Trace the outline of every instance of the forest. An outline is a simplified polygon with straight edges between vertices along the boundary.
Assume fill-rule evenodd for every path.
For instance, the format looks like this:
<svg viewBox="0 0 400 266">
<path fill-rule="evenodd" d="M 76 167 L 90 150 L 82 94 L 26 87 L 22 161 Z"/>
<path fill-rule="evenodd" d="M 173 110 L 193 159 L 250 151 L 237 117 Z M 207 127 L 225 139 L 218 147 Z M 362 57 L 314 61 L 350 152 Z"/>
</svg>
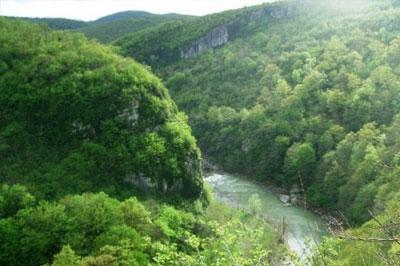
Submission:
<svg viewBox="0 0 400 266">
<path fill-rule="evenodd" d="M 144 12 L 122 12 L 90 22 L 71 21 L 62 19 L 32 19 L 0 18 L 0 241 L 0 265 L 280 265 L 289 258 L 294 265 L 400 265 L 400 2 L 396 0 L 323 1 L 319 0 L 288 0 L 203 16 L 157 15 Z M 241 175 L 261 184 L 270 184 L 288 192 L 299 186 L 302 195 L 301 206 L 334 218 L 331 235 L 325 237 L 308 261 L 300 260 L 285 247 L 278 230 L 261 215 L 257 196 L 248 201 L 251 212 L 228 207 L 213 198 L 211 188 L 203 181 L 202 162 L 203 158 L 227 172 Z"/>
<path fill-rule="evenodd" d="M 132 59 L 120 57 L 110 48 L 88 40 L 80 34 L 56 31 L 19 21 L 0 19 L 0 100 L 1 104 L 0 137 L 0 178 L 2 183 L 0 191 L 0 265 L 150 265 L 206 265 L 230 265 L 234 261 L 240 261 L 242 265 L 253 265 L 254 261 L 277 262 L 287 253 L 279 241 L 277 233 L 263 220 L 240 211 L 230 209 L 212 201 L 211 194 L 204 188 L 200 166 L 200 153 L 184 114 L 180 113 L 160 80 Z M 246 242 L 247 249 L 240 247 Z"/>
<path fill-rule="evenodd" d="M 400 11 L 398 1 L 359 1 L 352 5 L 321 1 L 288 1 L 197 18 L 181 31 L 173 30 L 175 35 L 171 40 L 189 40 L 183 47 L 202 34 L 188 29 L 197 23 L 204 27 L 216 20 L 218 25 L 227 18 L 227 26 L 236 25 L 231 40 L 220 48 L 207 50 L 190 59 L 179 59 L 175 44 L 166 39 L 153 45 L 145 40 L 153 38 L 156 32 L 168 32 L 172 25 L 164 25 L 117 40 L 124 55 L 133 56 L 150 65 L 164 80 L 178 106 L 188 114 L 190 124 L 205 156 L 228 171 L 239 173 L 261 182 L 271 182 L 289 190 L 295 185 L 302 186 L 307 204 L 341 218 L 351 227 L 359 227 L 356 234 L 367 238 L 377 234 L 383 237 L 389 233 L 374 229 L 374 217 L 382 214 L 381 220 L 388 224 L 390 235 L 398 236 L 400 232 L 399 221 L 399 145 L 400 101 L 399 97 Z M 358 246 L 339 241 L 334 261 L 343 256 L 343 261 L 333 265 L 398 265 L 399 245 L 396 241 L 391 244 L 362 243 Z M 153 56 L 159 50 L 170 49 L 174 57 Z M 281 10 L 275 18 L 273 12 L 263 16 L 256 10 Z M 366 255 L 365 249 L 370 251 L 370 263 L 364 264 L 360 259 Z M 381 253 L 377 256 L 377 246 Z M 365 251 L 357 255 L 357 250 Z M 382 262 L 382 257 L 389 258 Z"/>
</svg>

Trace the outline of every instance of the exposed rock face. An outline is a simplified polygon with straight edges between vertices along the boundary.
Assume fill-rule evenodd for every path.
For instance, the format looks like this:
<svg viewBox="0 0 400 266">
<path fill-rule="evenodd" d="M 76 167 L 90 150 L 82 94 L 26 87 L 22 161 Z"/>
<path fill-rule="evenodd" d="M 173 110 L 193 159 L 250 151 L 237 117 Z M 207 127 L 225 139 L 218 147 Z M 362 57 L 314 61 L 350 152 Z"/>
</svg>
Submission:
<svg viewBox="0 0 400 266">
<path fill-rule="evenodd" d="M 235 38 L 235 32 L 240 25 L 244 21 L 237 20 L 226 24 L 218 26 L 206 34 L 202 37 L 186 46 L 180 49 L 180 57 L 185 59 L 198 57 L 197 56 L 201 53 L 206 50 L 222 46 L 227 43 L 231 40 Z M 246 21 L 252 21 L 260 19 L 266 16 L 271 17 L 276 20 L 281 20 L 289 18 L 292 14 L 294 10 L 293 6 L 289 5 L 290 6 L 270 6 L 256 10 L 249 14 Z"/>
<path fill-rule="evenodd" d="M 181 54 L 181 58 L 194 58 L 204 50 L 216 47 L 221 46 L 228 42 L 229 36 L 228 29 L 226 25 L 222 25 L 213 29 L 212 31 L 186 47 L 180 50 Z"/>
<path fill-rule="evenodd" d="M 153 189 L 157 187 L 157 184 L 153 182 L 152 182 L 151 178 L 147 177 L 142 174 L 138 174 L 140 175 L 131 175 L 127 177 L 126 176 L 125 182 L 132 184 L 141 189 L 146 191 L 149 190 Z"/>
<path fill-rule="evenodd" d="M 179 178 L 173 182 L 161 177 L 155 180 L 147 176 L 142 173 L 128 175 L 124 180 L 127 184 L 131 184 L 144 191 L 154 191 L 158 190 L 165 194 L 172 193 L 179 193 L 184 194 L 197 189 L 192 186 L 198 186 L 202 187 L 202 174 L 200 165 L 200 161 L 196 157 L 190 156 L 186 158 L 187 172 L 185 176 L 188 179 L 184 180 Z M 193 184 L 192 178 L 195 179 L 195 184 Z M 186 195 L 189 196 L 194 196 L 192 195 Z"/>
</svg>

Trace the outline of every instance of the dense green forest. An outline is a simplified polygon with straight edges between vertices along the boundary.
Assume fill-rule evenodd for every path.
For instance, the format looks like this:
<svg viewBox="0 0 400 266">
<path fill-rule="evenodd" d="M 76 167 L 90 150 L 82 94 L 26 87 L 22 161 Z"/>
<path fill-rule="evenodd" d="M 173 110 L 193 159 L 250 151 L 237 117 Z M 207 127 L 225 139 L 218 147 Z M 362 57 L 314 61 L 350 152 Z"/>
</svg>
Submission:
<svg viewBox="0 0 400 266">
<path fill-rule="evenodd" d="M 213 203 L 204 210 L 201 203 L 186 207 L 186 211 L 154 200 L 140 201 L 134 197 L 118 200 L 103 193 L 75 195 L 69 195 L 57 201 L 39 201 L 21 186 L 17 185 L 11 186 L 3 185 L 0 191 L 0 264 L 5 265 L 32 265 L 75 266 L 160 265 L 235 265 L 254 265 L 258 263 L 276 265 L 284 254 L 284 250 L 279 241 L 274 230 L 262 220 L 255 218 L 248 214 Z"/>
<path fill-rule="evenodd" d="M 253 215 L 226 207 L 213 201 L 210 193 L 204 188 L 200 168 L 200 152 L 192 135 L 184 114 L 180 113 L 160 80 L 132 59 L 123 58 L 114 53 L 114 48 L 102 46 L 80 34 L 54 31 L 40 25 L 31 25 L 25 22 L 0 18 L 0 182 L 0 265 L 233 265 L 276 264 L 288 255 L 275 229 L 257 216 L 258 202 L 249 202 L 255 211 Z"/>
<path fill-rule="evenodd" d="M 88 41 L 80 35 L 61 32 L 54 32 L 24 23 L 1 20 L 1 76 L 0 91 L 1 119 L 0 123 L 1 133 L 0 145 L 1 149 L 0 176 L 2 180 L 9 180 L 13 182 L 22 182 L 38 187 L 37 192 L 44 198 L 58 198 L 68 193 L 84 192 L 102 189 L 110 193 L 120 193 L 122 188 L 138 179 L 146 179 L 149 184 L 161 192 L 178 193 L 185 197 L 197 198 L 203 190 L 199 161 L 200 153 L 192 136 L 184 115 L 178 111 L 161 81 L 131 59 L 122 58 L 113 53 L 112 49 L 101 46 L 92 41 Z"/>
<path fill-rule="evenodd" d="M 0 191 L 0 264 L 11 265 L 226 265 L 279 265 L 287 254 L 280 242 L 276 231 L 255 212 L 251 214 L 227 208 L 213 201 L 201 178 L 201 149 L 204 157 L 226 171 L 241 174 L 261 183 L 273 184 L 289 191 L 295 187 L 302 189 L 304 206 L 335 217 L 331 237 L 327 237 L 308 261 L 296 262 L 317 265 L 400 265 L 400 2 L 396 0 L 362 0 L 350 1 L 290 0 L 197 17 L 174 15 L 154 15 L 144 12 L 122 12 L 79 26 L 55 26 L 43 20 L 52 29 L 72 29 L 73 33 L 51 30 L 42 25 L 32 25 L 16 20 L 0 19 L 0 181 L 4 184 Z M 97 41 L 112 45 L 102 47 Z M 161 79 L 155 78 L 152 69 Z"/>
<path fill-rule="evenodd" d="M 87 23 L 83 21 L 69 19 L 59 18 L 36 18 L 16 17 L 6 17 L 9 19 L 25 20 L 25 21 L 37 24 L 40 24 L 47 25 L 49 28 L 59 30 L 66 30 L 77 29 L 88 26 L 87 25 Z"/>
<path fill-rule="evenodd" d="M 84 21 L 60 18 L 38 18 L 16 17 L 7 17 L 10 19 L 14 19 L 25 20 L 32 23 L 45 25 L 54 30 L 72 30 L 84 33 L 89 38 L 95 39 L 103 43 L 109 43 L 126 36 L 145 29 L 154 27 L 167 22 L 171 22 L 190 17 L 185 15 L 175 14 L 161 14 L 163 15 L 154 14 L 142 11 L 124 11 L 105 16 L 93 21 L 84 22 Z"/>
<path fill-rule="evenodd" d="M 263 182 L 272 182 L 289 190 L 296 184 L 303 188 L 307 205 L 321 208 L 353 226 L 365 224 L 356 234 L 368 236 L 389 234 L 380 231 L 371 216 L 382 214 L 381 219 L 390 224 L 390 236 L 400 235 L 398 206 L 400 192 L 399 173 L 400 140 L 399 135 L 400 111 L 400 56 L 400 10 L 398 1 L 316 1 L 289 1 L 221 13 L 182 22 L 164 24 L 122 38 L 114 43 L 122 49 L 122 54 L 132 56 L 149 65 L 165 80 L 172 96 L 180 108 L 187 113 L 195 135 L 205 156 L 226 170 L 242 174 Z M 393 241 L 385 244 L 365 243 L 361 246 L 352 245 L 345 251 L 346 243 L 337 246 L 336 252 L 342 251 L 344 265 L 382 265 L 397 265 L 399 258 L 399 244 Z M 217 26 L 226 28 L 229 39 L 218 48 L 199 50 L 189 59 L 182 55 L 182 49 L 197 43 Z M 357 254 L 355 250 L 370 250 L 369 263 L 362 264 L 362 251 Z M 154 42 L 161 35 L 170 37 Z M 389 258 L 394 261 L 382 261 L 381 257 Z M 346 261 L 351 256 L 353 263 Z M 336 255 L 332 263 L 341 256 Z"/>
<path fill-rule="evenodd" d="M 116 40 L 124 36 L 162 24 L 168 22 L 176 21 L 182 19 L 187 16 L 174 14 L 158 15 L 150 14 L 139 16 L 130 17 L 128 16 L 122 16 L 122 19 L 119 19 L 120 16 L 114 17 L 105 17 L 101 19 L 97 20 L 85 27 L 77 29 L 77 31 L 84 33 L 87 37 L 96 39 L 104 43 L 108 43 Z"/>
<path fill-rule="evenodd" d="M 201 23 L 204 31 L 216 24 L 231 19 L 240 26 L 236 28 L 235 39 L 219 49 L 210 49 L 192 59 L 173 62 L 160 69 L 158 64 L 154 66 L 165 80 L 175 101 L 188 115 L 195 134 L 205 154 L 228 170 L 242 173 L 260 180 L 270 180 L 289 188 L 302 179 L 310 203 L 322 206 L 326 209 L 341 209 L 352 222 L 359 223 L 368 220 L 367 210 L 372 207 L 380 185 L 385 184 L 396 163 L 398 140 L 395 135 L 396 117 L 400 106 L 398 73 L 399 69 L 399 28 L 400 11 L 394 1 L 362 1 L 357 4 L 334 9 L 319 1 L 294 1 L 229 12 L 196 19 L 175 36 L 157 43 L 153 46 L 149 43 L 140 44 L 124 38 L 120 39 L 123 54 L 134 55 L 152 66 L 152 57 L 147 54 L 161 48 L 177 47 L 179 40 L 195 40 L 198 35 L 196 23 Z M 170 23 L 132 37 L 143 42 L 156 31 L 162 32 L 170 29 Z M 271 9 L 283 9 L 278 19 L 268 15 L 256 17 L 253 12 Z M 203 21 L 213 21 L 218 18 L 217 22 L 206 25 Z M 141 45 L 149 47 L 144 52 Z M 143 51 L 147 57 L 140 57 Z"/>
</svg>

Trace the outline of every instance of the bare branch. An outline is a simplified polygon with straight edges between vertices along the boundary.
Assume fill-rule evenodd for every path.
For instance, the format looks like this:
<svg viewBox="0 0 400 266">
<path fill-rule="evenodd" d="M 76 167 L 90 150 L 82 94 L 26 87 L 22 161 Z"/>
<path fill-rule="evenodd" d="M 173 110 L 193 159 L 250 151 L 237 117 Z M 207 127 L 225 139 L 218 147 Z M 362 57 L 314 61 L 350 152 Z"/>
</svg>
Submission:
<svg viewBox="0 0 400 266">
<path fill-rule="evenodd" d="M 372 211 L 368 210 L 370 211 L 368 211 L 373 220 L 378 224 L 383 232 L 387 234 L 390 238 L 395 239 L 394 242 L 396 242 L 399 246 L 400 244 L 400 239 L 397 239 L 393 233 L 384 226 L 373 214 Z"/>
<path fill-rule="evenodd" d="M 370 237 L 359 237 L 351 236 L 337 235 L 338 238 L 344 240 L 360 241 L 369 242 L 396 242 L 400 241 L 400 239 L 398 238 L 388 238 Z"/>
</svg>

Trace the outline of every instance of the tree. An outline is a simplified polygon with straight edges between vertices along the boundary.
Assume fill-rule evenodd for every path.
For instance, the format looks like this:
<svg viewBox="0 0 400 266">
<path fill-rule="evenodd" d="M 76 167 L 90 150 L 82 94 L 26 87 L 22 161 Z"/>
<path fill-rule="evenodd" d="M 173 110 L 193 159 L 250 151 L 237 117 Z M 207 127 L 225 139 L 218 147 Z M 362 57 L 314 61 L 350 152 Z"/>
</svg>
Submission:
<svg viewBox="0 0 400 266">
<path fill-rule="evenodd" d="M 294 143 L 287 151 L 285 159 L 285 163 L 284 167 L 285 171 L 288 181 L 286 181 L 286 186 L 289 190 L 293 183 L 299 182 L 302 187 L 304 187 L 310 179 L 316 162 L 316 157 L 314 149 L 310 143 L 304 143 L 302 144 L 298 143 Z"/>
<path fill-rule="evenodd" d="M 19 210 L 30 207 L 34 206 L 36 202 L 35 198 L 30 194 L 24 186 L 18 185 L 14 185 L 10 186 L 6 184 L 3 184 L 0 189 L 0 218 L 5 218 L 10 217 L 16 214 Z"/>
</svg>

